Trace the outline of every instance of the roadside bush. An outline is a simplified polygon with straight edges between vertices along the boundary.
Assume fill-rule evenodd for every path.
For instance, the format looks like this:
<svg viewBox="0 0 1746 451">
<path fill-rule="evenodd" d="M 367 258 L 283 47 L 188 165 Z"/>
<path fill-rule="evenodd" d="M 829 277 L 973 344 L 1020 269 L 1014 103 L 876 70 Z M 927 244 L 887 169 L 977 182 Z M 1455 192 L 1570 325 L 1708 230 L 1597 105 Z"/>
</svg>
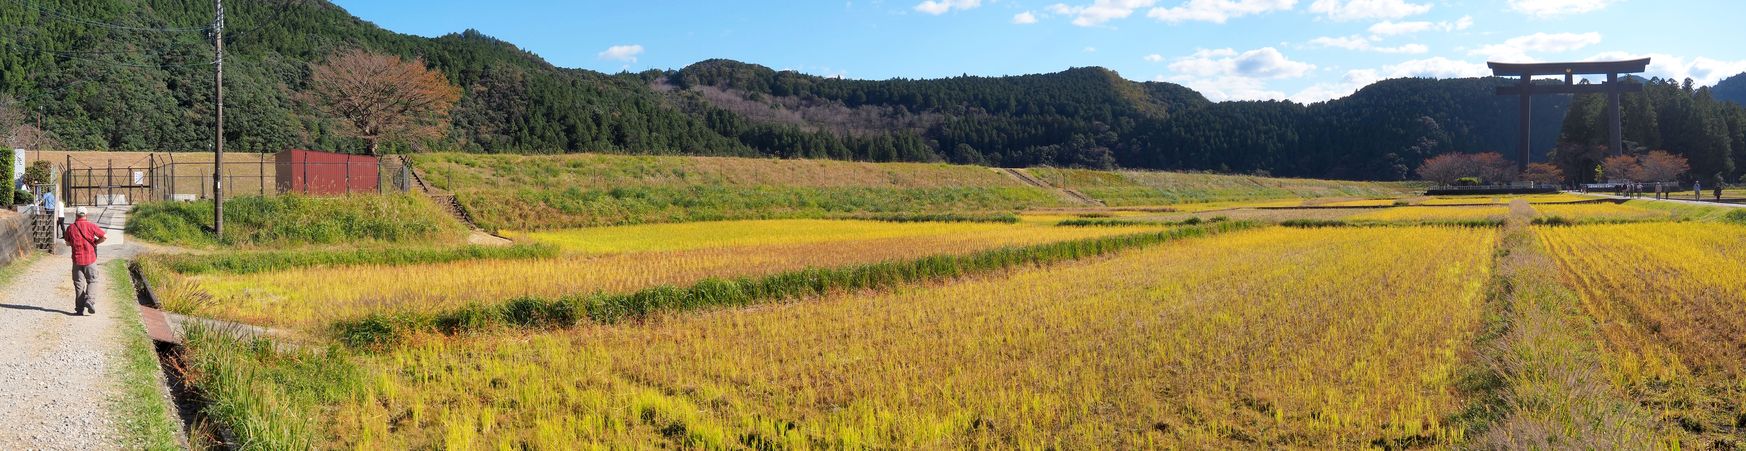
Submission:
<svg viewBox="0 0 1746 451">
<path fill-rule="evenodd" d="M 458 242 L 465 237 L 466 227 L 424 197 L 410 194 L 374 195 L 357 195 L 338 197 L 316 197 L 289 194 L 281 196 L 248 196 L 228 200 L 225 205 L 226 223 L 225 236 L 220 240 L 212 238 L 213 206 L 210 200 L 191 202 L 154 202 L 135 206 L 126 229 L 129 235 L 152 242 L 188 246 L 288 247 L 305 245 L 414 242 Z"/>
</svg>

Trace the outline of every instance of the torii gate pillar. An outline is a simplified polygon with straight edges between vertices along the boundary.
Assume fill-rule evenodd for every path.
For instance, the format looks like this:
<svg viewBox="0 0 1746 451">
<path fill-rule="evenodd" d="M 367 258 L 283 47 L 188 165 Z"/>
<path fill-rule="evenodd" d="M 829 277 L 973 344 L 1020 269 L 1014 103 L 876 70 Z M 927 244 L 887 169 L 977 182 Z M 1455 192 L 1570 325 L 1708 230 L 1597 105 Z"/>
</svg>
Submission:
<svg viewBox="0 0 1746 451">
<path fill-rule="evenodd" d="M 1608 95 L 1608 132 L 1610 153 L 1615 155 L 1623 153 L 1620 97 L 1623 92 L 1641 92 L 1644 86 L 1633 82 L 1620 82 L 1618 74 L 1639 73 L 1645 71 L 1650 59 L 1644 58 L 1639 60 L 1596 62 L 1541 63 L 1523 64 L 1488 62 L 1495 75 L 1502 77 L 1519 77 L 1519 82 L 1512 86 L 1498 87 L 1496 93 L 1500 95 L 1515 95 L 1520 97 L 1518 151 L 1520 155 L 1518 166 L 1524 170 L 1531 160 L 1531 116 L 1532 96 L 1538 94 L 1565 94 L 1604 93 Z M 1607 74 L 1607 81 L 1599 85 L 1575 84 L 1574 75 Z M 1564 83 L 1536 85 L 1531 82 L 1535 75 L 1564 75 Z"/>
</svg>

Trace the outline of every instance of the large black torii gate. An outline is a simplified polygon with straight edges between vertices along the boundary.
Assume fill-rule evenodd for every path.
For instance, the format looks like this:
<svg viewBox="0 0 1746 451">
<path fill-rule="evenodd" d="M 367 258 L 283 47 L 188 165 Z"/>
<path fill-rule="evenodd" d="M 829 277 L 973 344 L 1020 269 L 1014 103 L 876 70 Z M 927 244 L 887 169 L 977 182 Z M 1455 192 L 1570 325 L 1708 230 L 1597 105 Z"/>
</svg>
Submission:
<svg viewBox="0 0 1746 451">
<path fill-rule="evenodd" d="M 1619 74 L 1640 73 L 1645 71 L 1650 61 L 1649 57 L 1635 60 L 1591 62 L 1532 63 L 1509 63 L 1487 62 L 1496 77 L 1519 77 L 1520 82 L 1513 86 L 1497 87 L 1496 95 L 1513 95 L 1520 96 L 1519 167 L 1525 169 L 1531 158 L 1530 148 L 1531 126 L 1531 97 L 1536 94 L 1567 94 L 1604 93 L 1608 95 L 1609 149 L 1611 154 L 1622 154 L 1622 131 L 1620 115 L 1620 94 L 1627 92 L 1641 92 L 1644 85 L 1618 79 Z M 1564 83 L 1560 85 L 1534 85 L 1531 78 L 1538 75 L 1564 75 Z M 1573 76 L 1580 75 L 1607 75 L 1607 81 L 1600 84 L 1577 85 Z"/>
</svg>

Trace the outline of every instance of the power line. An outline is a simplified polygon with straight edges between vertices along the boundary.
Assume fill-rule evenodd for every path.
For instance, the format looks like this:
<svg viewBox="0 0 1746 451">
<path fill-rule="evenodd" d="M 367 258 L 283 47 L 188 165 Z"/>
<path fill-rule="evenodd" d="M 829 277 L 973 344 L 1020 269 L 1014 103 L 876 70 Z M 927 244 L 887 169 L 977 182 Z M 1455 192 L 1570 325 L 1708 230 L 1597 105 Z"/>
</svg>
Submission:
<svg viewBox="0 0 1746 451">
<path fill-rule="evenodd" d="M 80 24 L 116 30 L 129 31 L 174 33 L 189 32 L 203 32 L 209 30 L 212 26 L 192 27 L 142 27 L 118 24 L 89 19 L 51 9 L 40 3 L 32 0 L 14 0 L 14 2 L 48 15 L 58 17 L 67 21 Z"/>
</svg>

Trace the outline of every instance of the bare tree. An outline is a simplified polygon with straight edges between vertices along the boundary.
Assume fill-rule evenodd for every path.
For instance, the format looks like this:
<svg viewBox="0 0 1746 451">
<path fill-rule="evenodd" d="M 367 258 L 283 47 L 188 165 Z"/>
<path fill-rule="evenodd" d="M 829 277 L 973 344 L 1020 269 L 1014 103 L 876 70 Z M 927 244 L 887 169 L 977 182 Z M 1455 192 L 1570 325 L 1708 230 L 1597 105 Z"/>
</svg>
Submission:
<svg viewBox="0 0 1746 451">
<path fill-rule="evenodd" d="M 391 55 L 373 53 L 358 49 L 339 51 L 312 69 L 308 88 L 303 94 L 303 100 L 324 113 L 339 118 L 346 127 L 345 132 L 366 142 L 371 155 L 377 154 L 381 141 L 432 139 L 441 138 L 449 126 L 448 113 L 461 96 L 460 89 L 449 83 L 440 71 L 428 69 L 421 59 L 407 60 Z"/>
<path fill-rule="evenodd" d="M 1479 154 L 1447 153 L 1425 160 L 1417 170 L 1421 178 L 1444 184 L 1452 184 L 1462 178 L 1474 177 L 1489 182 L 1505 182 L 1515 180 L 1518 175 L 1514 164 L 1497 152 L 1477 153 Z"/>
</svg>

